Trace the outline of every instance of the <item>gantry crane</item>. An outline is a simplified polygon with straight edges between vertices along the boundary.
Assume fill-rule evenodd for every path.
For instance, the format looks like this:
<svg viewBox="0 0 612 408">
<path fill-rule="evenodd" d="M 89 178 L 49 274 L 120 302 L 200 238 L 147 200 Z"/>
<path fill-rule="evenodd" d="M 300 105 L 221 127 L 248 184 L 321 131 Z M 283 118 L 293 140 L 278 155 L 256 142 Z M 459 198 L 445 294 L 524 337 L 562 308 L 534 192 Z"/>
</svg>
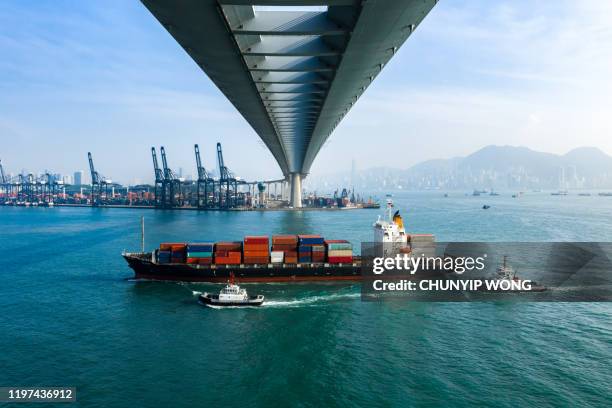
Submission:
<svg viewBox="0 0 612 408">
<path fill-rule="evenodd" d="M 107 179 L 103 176 L 97 171 L 95 169 L 92 157 L 92 153 L 88 152 L 88 158 L 91 175 L 91 206 L 97 206 L 101 204 L 105 204 L 105 202 L 108 198 L 109 186 L 112 185 L 112 180 Z M 104 190 L 104 202 L 102 199 L 102 193 Z"/>
<path fill-rule="evenodd" d="M 7 199 L 10 195 L 11 185 L 6 176 L 5 175 L 1 160 L 0 161 L 0 192 L 4 192 L 4 195 L 0 197 L 3 201 Z"/>
<path fill-rule="evenodd" d="M 220 174 L 219 185 L 219 198 L 218 202 L 219 208 L 232 208 L 237 206 L 238 186 L 238 180 L 225 164 L 222 151 L 221 143 L 217 143 L 217 156 Z"/>
<path fill-rule="evenodd" d="M 168 166 L 165 149 L 162 145 L 160 151 L 162 159 L 163 170 L 164 172 L 165 190 L 164 194 L 166 199 L 163 205 L 164 208 L 170 208 L 183 205 L 182 186 L 182 182 Z"/>
<path fill-rule="evenodd" d="M 196 189 L 196 206 L 201 209 L 206 209 L 214 207 L 215 203 L 215 181 L 208 173 L 202 163 L 198 144 L 194 144 L 198 177 Z"/>
<path fill-rule="evenodd" d="M 162 170 L 159 167 L 158 161 L 156 153 L 155 147 L 152 147 L 151 150 L 154 169 L 155 177 L 155 184 L 154 188 L 155 202 L 157 207 L 164 207 L 164 203 L 166 202 L 166 198 L 165 194 L 166 190 L 164 174 Z"/>
</svg>

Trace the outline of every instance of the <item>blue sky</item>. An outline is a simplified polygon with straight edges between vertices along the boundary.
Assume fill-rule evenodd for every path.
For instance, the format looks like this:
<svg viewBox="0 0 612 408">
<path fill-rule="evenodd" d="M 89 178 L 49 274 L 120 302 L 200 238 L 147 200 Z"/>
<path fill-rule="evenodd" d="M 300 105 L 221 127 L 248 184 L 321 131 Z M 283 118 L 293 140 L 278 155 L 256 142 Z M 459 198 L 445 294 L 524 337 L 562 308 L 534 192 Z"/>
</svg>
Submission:
<svg viewBox="0 0 612 408">
<path fill-rule="evenodd" d="M 426 159 L 464 155 L 488 144 L 522 145 L 559 154 L 578 146 L 592 145 L 612 155 L 612 2 L 598 1 L 441 0 L 336 130 L 311 168 L 314 175 L 349 169 L 353 157 L 360 168 L 379 166 L 406 167 Z M 278 177 L 280 173 L 273 159 L 241 116 L 143 6 L 138 1 L 45 1 L 3 0 L 0 4 L 0 159 L 10 172 L 50 170 L 65 173 L 86 168 L 86 153 L 91 150 L 100 173 L 122 182 L 147 181 L 152 178 L 150 145 L 166 145 L 171 167 L 182 167 L 185 174 L 194 173 L 193 143 L 200 143 L 206 166 L 215 167 L 214 143 L 222 141 L 227 163 L 235 172 L 248 178 Z M 394 158 L 389 161 L 388 150 L 393 149 Z"/>
</svg>

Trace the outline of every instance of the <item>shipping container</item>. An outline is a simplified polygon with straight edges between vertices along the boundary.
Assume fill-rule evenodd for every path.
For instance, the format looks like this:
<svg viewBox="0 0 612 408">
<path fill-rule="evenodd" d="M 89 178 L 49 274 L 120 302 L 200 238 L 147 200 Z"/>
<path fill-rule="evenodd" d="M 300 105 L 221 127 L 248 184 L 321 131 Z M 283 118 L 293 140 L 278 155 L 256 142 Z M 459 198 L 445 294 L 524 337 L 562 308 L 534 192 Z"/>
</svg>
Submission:
<svg viewBox="0 0 612 408">
<path fill-rule="evenodd" d="M 326 239 L 325 244 L 327 246 L 328 250 L 352 250 L 353 249 L 352 244 L 345 240 L 327 240 Z"/>
<path fill-rule="evenodd" d="M 332 264 L 345 263 L 352 263 L 353 261 L 353 257 L 351 256 L 346 256 L 344 257 L 328 257 L 328 263 Z"/>
<path fill-rule="evenodd" d="M 352 250 L 331 250 L 327 252 L 328 257 L 343 257 L 352 256 L 353 254 Z"/>
<path fill-rule="evenodd" d="M 272 245 L 272 251 L 280 251 L 295 250 L 297 247 L 297 243 L 291 244 L 276 244 L 276 243 Z"/>
<path fill-rule="evenodd" d="M 311 245 L 315 244 L 324 244 L 324 238 L 318 235 L 298 235 L 298 240 L 300 245 L 307 244 Z"/>
<path fill-rule="evenodd" d="M 162 251 L 168 251 L 172 250 L 172 247 L 175 246 L 183 246 L 183 247 L 187 244 L 183 243 L 161 243 L 159 248 L 161 252 Z"/>
<path fill-rule="evenodd" d="M 188 251 L 187 253 L 187 257 L 198 258 L 206 258 L 211 257 L 213 256 L 213 252 L 192 252 Z"/>
<path fill-rule="evenodd" d="M 243 248 L 246 252 L 247 250 L 252 251 L 264 251 L 268 252 L 269 250 L 269 246 L 266 244 L 249 244 L 245 243 L 243 247 Z"/>
<path fill-rule="evenodd" d="M 242 242 L 240 241 L 228 241 L 224 242 L 217 242 L 215 245 L 215 250 L 226 250 L 224 251 L 241 250 L 242 248 Z"/>
<path fill-rule="evenodd" d="M 269 256 L 269 252 L 268 251 L 254 250 L 247 250 L 245 249 L 243 253 L 244 257 L 267 257 Z"/>
<path fill-rule="evenodd" d="M 187 252 L 213 252 L 214 250 L 214 243 L 191 243 L 187 244 Z"/>
<path fill-rule="evenodd" d="M 246 236 L 245 238 L 244 236 L 244 241 L 245 245 L 248 244 L 264 244 L 268 246 L 269 246 L 269 237 L 267 236 Z"/>
<path fill-rule="evenodd" d="M 272 244 L 275 245 L 291 245 L 296 246 L 298 241 L 298 237 L 295 235 L 276 235 L 272 237 Z"/>
<path fill-rule="evenodd" d="M 280 251 L 272 251 L 270 257 L 272 263 L 283 263 L 284 259 L 284 252 Z"/>
</svg>

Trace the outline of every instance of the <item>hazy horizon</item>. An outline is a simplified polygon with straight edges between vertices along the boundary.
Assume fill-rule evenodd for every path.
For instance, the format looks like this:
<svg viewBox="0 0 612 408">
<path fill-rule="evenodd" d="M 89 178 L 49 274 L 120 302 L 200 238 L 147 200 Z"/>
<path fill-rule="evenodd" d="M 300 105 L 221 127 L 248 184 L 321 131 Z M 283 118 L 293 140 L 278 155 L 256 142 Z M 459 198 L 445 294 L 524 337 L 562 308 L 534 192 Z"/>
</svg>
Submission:
<svg viewBox="0 0 612 408">
<path fill-rule="evenodd" d="M 353 158 L 361 169 L 382 166 L 404 168 L 429 159 L 462 157 L 488 145 L 526 146 L 534 150 L 562 154 L 576 147 L 593 146 L 612 155 L 611 81 L 612 63 L 612 4 L 594 0 L 549 2 L 446 0 L 437 4 L 335 131 L 311 167 L 313 176 L 348 170 Z M 199 143 L 206 168 L 216 168 L 215 143 L 222 142 L 226 163 L 236 174 L 248 179 L 278 178 L 281 174 L 273 158 L 243 118 L 162 27 L 139 2 L 73 2 L 67 1 L 7 1 L 0 4 L 0 105 L 0 158 L 7 172 L 50 170 L 67 175 L 83 169 L 88 180 L 87 152 L 91 150 L 98 171 L 122 183 L 153 180 L 150 146 L 166 146 L 170 166 L 187 174 L 196 174 L 192 144 Z"/>
</svg>

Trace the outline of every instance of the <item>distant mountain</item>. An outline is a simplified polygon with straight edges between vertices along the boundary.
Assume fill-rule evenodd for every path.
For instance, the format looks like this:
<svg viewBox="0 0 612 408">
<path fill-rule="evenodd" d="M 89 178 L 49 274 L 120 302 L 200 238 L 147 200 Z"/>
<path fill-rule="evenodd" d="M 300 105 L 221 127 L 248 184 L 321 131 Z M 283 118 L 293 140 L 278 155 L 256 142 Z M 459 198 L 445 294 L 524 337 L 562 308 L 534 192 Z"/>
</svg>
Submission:
<svg viewBox="0 0 612 408">
<path fill-rule="evenodd" d="M 465 157 L 429 160 L 417 164 L 407 169 L 376 168 L 355 172 L 353 183 L 358 191 L 370 191 L 398 189 L 409 190 L 436 189 L 529 189 L 612 188 L 612 157 L 594 147 L 583 147 L 574 149 L 564 155 L 559 155 L 535 151 L 525 147 L 491 145 L 483 148 Z M 345 173 L 309 180 L 311 188 L 347 187 L 351 185 L 352 174 Z"/>
</svg>

